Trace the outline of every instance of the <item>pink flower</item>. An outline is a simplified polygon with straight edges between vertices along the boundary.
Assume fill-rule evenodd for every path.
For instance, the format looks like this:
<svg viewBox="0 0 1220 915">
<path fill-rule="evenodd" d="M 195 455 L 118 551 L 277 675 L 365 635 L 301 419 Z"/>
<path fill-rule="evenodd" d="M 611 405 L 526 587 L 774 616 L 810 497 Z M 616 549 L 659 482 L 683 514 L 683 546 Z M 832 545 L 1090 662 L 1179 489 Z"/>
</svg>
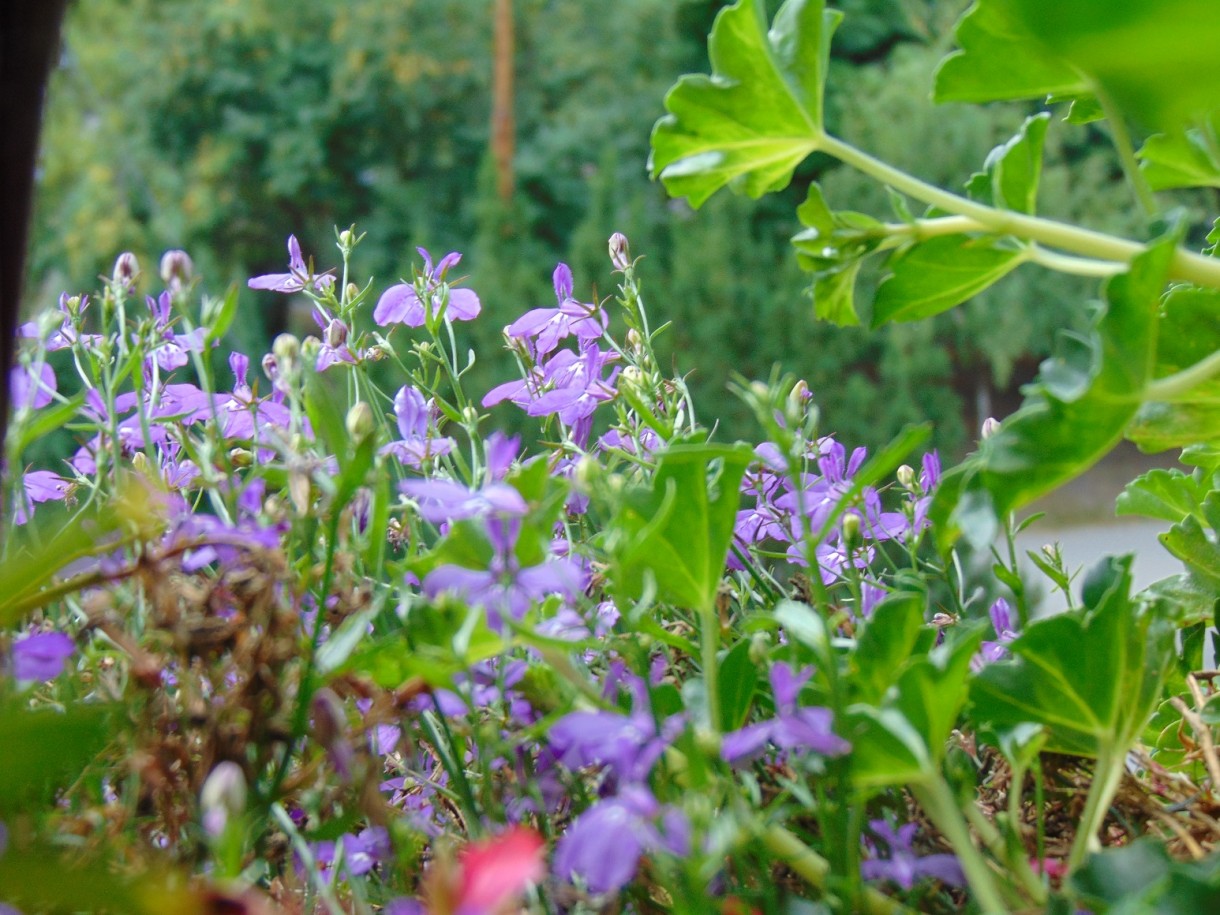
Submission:
<svg viewBox="0 0 1220 915">
<path fill-rule="evenodd" d="M 469 844 L 459 853 L 460 885 L 455 911 L 456 915 L 491 915 L 524 892 L 528 885 L 540 881 L 546 872 L 543 857 L 544 841 L 535 831 L 522 827 L 514 827 L 497 836 Z"/>
</svg>

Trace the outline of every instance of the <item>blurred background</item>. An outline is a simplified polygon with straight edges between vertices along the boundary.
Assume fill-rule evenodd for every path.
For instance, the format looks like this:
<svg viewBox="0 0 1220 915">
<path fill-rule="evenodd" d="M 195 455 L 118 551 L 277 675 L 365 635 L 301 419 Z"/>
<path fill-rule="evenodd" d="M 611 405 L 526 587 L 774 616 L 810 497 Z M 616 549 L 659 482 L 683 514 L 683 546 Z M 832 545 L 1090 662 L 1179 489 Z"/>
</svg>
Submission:
<svg viewBox="0 0 1220 915">
<path fill-rule="evenodd" d="M 758 436 L 726 385 L 732 371 L 765 378 L 775 363 L 807 380 L 823 410 L 823 428 L 851 444 L 878 445 L 909 420 L 932 419 L 940 447 L 955 456 L 972 443 L 982 417 L 1008 412 L 1052 344 L 1052 328 L 1083 323 L 1093 284 L 1024 267 L 994 290 L 934 321 L 870 331 L 819 325 L 787 239 L 799 229 L 793 213 L 811 179 L 821 181 L 830 205 L 888 216 L 884 190 L 828 160 L 810 160 L 787 192 L 757 202 L 722 193 L 697 212 L 667 196 L 647 175 L 648 137 L 667 90 L 683 72 L 707 72 L 706 39 L 721 0 L 175 0 L 79 0 L 69 8 L 62 58 L 53 76 L 38 174 L 27 303 L 50 308 L 61 291 L 90 292 L 121 250 L 133 250 L 145 268 L 145 292 L 152 292 L 161 252 L 181 247 L 192 255 L 205 292 L 218 295 L 237 283 L 242 301 L 232 343 L 257 354 L 280 329 L 315 330 L 284 297 L 245 288 L 248 276 L 286 270 L 285 238 L 294 232 L 321 269 L 338 263 L 334 230 L 354 224 L 369 235 L 354 257 L 356 278 L 376 276 L 376 292 L 411 274 L 416 245 L 465 253 L 460 269 L 484 301 L 485 317 L 462 329 L 481 360 L 470 390 L 481 391 L 508 377 L 513 363 L 501 352 L 500 329 L 528 308 L 555 304 L 549 278 L 557 260 L 571 264 L 582 300 L 615 290 L 605 239 L 624 231 L 641 264 L 653 326 L 672 321 L 661 348 L 693 387 L 704 422 L 720 421 L 722 438 Z M 1023 106 L 934 106 L 928 101 L 935 64 L 950 47 L 953 23 L 966 4 L 955 0 L 840 0 L 847 19 L 835 40 L 828 104 L 830 131 L 923 178 L 956 190 L 1031 111 Z M 1139 236 L 1144 230 L 1101 128 L 1057 123 L 1050 133 L 1041 196 L 1043 212 L 1111 232 Z"/>
</svg>

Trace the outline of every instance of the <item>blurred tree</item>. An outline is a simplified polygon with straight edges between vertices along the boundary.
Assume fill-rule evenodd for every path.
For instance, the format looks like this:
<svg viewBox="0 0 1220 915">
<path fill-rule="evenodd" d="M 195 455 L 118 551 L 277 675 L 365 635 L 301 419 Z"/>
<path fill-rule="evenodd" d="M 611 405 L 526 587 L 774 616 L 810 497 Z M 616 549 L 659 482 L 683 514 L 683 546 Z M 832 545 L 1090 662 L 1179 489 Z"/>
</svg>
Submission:
<svg viewBox="0 0 1220 915">
<path fill-rule="evenodd" d="M 685 70 L 707 70 L 706 33 L 725 0 L 618 0 L 612 7 L 555 0 L 491 0 L 474 10 L 469 0 L 348 0 L 92 0 L 72 6 L 50 106 L 32 250 L 34 291 L 45 304 L 65 288 L 88 290 L 120 250 L 133 249 L 147 267 L 169 246 L 188 249 L 212 290 L 283 266 L 285 237 L 294 231 L 322 267 L 334 262 L 334 227 L 355 224 L 368 234 L 354 268 L 385 286 L 410 275 L 415 245 L 467 254 L 461 268 L 484 300 L 486 316 L 461 332 L 480 359 L 471 383 L 488 387 L 512 371 L 501 354 L 500 329 L 527 308 L 551 303 L 550 274 L 561 258 L 573 266 L 579 294 L 604 297 L 614 289 L 604 241 L 614 231 L 625 232 L 642 261 L 647 293 L 658 321 L 674 321 L 667 340 L 676 371 L 688 372 L 704 417 L 720 417 L 726 438 L 756 434 L 725 386 L 730 370 L 765 377 L 774 362 L 808 379 L 823 407 L 826 429 L 875 445 L 907 420 L 934 417 L 942 445 L 957 447 L 995 393 L 1008 387 L 1049 348 L 1049 315 L 1078 305 L 1086 290 L 1024 268 L 1004 285 L 934 323 L 934 332 L 901 326 L 876 335 L 818 324 L 790 250 L 794 208 L 812 178 L 823 179 L 829 199 L 882 213 L 889 204 L 873 185 L 814 160 L 785 194 L 756 202 L 728 197 L 693 213 L 646 179 L 648 137 L 669 85 Z M 828 109 L 836 130 L 891 161 L 948 186 L 959 185 L 1026 114 L 1019 106 L 930 108 L 931 73 L 964 0 L 841 0 L 848 15 L 837 38 Z M 1115 171 L 1087 128 L 1054 128 L 1042 199 L 1062 213 L 1110 230 L 1133 231 Z M 237 322 L 238 345 L 255 349 L 292 317 L 279 310 L 284 301 L 241 290 L 258 320 Z M 1087 159 L 1086 179 L 1070 186 L 1053 159 Z M 494 99 L 516 129 L 492 137 Z"/>
</svg>

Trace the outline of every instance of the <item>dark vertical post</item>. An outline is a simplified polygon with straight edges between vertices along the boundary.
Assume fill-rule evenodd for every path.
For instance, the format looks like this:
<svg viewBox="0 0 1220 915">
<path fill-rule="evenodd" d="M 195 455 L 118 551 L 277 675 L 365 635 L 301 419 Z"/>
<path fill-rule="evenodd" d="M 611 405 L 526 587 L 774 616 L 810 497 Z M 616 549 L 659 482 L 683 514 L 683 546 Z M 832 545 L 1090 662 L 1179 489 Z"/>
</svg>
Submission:
<svg viewBox="0 0 1220 915">
<path fill-rule="evenodd" d="M 514 180 L 513 167 L 515 132 L 513 77 L 514 63 L 514 20 L 512 0 L 494 0 L 493 49 L 493 103 L 491 128 L 492 148 L 497 180 L 497 195 L 506 204 L 512 197 Z"/>
<path fill-rule="evenodd" d="M 33 189 L 34 170 L 43 101 L 50 70 L 59 46 L 59 31 L 67 0 L 6 0 L 0 6 L 0 181 L 2 205 L 0 212 L 0 445 L 7 429 L 10 370 L 12 366 Z"/>
</svg>

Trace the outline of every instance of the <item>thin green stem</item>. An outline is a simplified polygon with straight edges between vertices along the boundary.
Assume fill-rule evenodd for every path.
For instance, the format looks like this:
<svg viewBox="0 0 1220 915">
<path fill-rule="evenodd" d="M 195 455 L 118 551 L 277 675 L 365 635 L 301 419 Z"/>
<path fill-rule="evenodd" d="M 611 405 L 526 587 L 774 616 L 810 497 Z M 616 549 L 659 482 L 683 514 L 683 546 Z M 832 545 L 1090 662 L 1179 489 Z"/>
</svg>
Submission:
<svg viewBox="0 0 1220 915">
<path fill-rule="evenodd" d="M 783 861 L 793 872 L 797 874 L 814 890 L 824 891 L 831 871 L 830 863 L 811 849 L 789 830 L 780 825 L 772 825 L 763 832 L 760 837 L 767 850 Z M 913 911 L 896 900 L 886 896 L 873 888 L 866 888 L 861 895 L 859 911 L 868 915 L 902 915 Z"/>
<path fill-rule="evenodd" d="M 997 209 L 949 192 L 914 177 L 832 136 L 822 135 L 818 140 L 817 148 L 902 193 L 956 215 L 970 217 L 990 232 L 1012 235 L 1090 258 L 1127 263 L 1147 249 L 1144 245 L 1095 231 L 1017 212 Z M 1210 258 L 1180 248 L 1175 251 L 1169 266 L 1169 278 L 1190 282 L 1211 288 L 1220 288 L 1220 259 Z"/>
<path fill-rule="evenodd" d="M 720 638 L 720 623 L 719 616 L 714 607 L 700 610 L 701 628 L 700 644 L 710 728 L 714 734 L 721 734 L 721 710 L 719 690 L 718 663 L 717 657 Z"/>
<path fill-rule="evenodd" d="M 1154 401 L 1170 401 L 1216 375 L 1220 374 L 1220 349 L 1184 370 L 1149 383 L 1144 389 L 1144 399 Z"/>
<path fill-rule="evenodd" d="M 1100 850 L 1101 846 L 1097 835 L 1121 780 L 1124 770 L 1126 752 L 1114 752 L 1108 748 L 1102 750 L 1097 759 L 1092 782 L 1067 863 L 1069 872 L 1074 871 L 1081 865 L 1088 854 Z"/>
<path fill-rule="evenodd" d="M 1121 113 L 1105 92 L 1095 88 L 1094 92 L 1100 104 L 1110 130 L 1113 143 L 1118 154 L 1124 174 L 1145 214 L 1150 217 L 1155 217 L 1158 213 L 1158 208 L 1153 191 L 1140 169 L 1126 125 Z"/>
<path fill-rule="evenodd" d="M 911 784 L 910 789 L 931 820 L 952 845 L 980 909 L 985 913 L 1002 915 L 1010 910 L 999 890 L 990 867 L 975 845 L 964 818 L 948 785 L 942 776 L 935 774 L 928 780 Z"/>
</svg>

